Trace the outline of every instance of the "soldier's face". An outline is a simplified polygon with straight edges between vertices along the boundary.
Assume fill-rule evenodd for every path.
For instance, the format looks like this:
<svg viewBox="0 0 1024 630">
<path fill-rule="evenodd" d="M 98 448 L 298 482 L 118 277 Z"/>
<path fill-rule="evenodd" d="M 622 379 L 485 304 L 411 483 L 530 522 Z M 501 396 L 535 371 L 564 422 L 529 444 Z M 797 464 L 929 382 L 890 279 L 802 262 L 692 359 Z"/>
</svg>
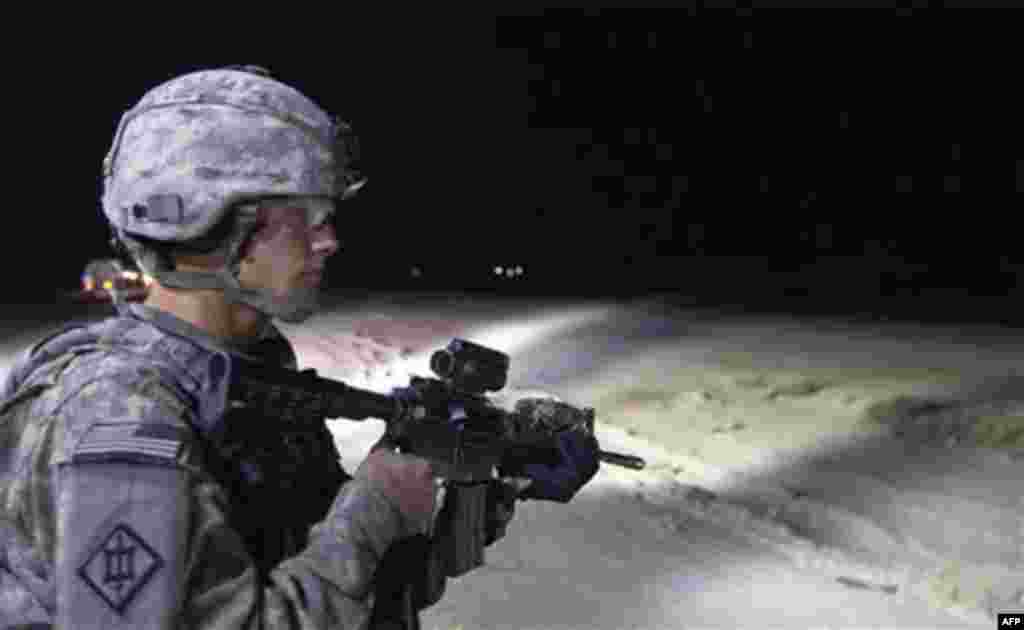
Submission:
<svg viewBox="0 0 1024 630">
<path fill-rule="evenodd" d="M 252 236 L 240 269 L 239 279 L 243 287 L 269 289 L 278 301 L 301 301 L 319 292 L 326 260 L 338 251 L 339 246 L 333 226 L 323 212 L 316 212 L 317 208 L 298 200 L 292 203 L 280 202 L 261 209 L 262 226 Z"/>
</svg>

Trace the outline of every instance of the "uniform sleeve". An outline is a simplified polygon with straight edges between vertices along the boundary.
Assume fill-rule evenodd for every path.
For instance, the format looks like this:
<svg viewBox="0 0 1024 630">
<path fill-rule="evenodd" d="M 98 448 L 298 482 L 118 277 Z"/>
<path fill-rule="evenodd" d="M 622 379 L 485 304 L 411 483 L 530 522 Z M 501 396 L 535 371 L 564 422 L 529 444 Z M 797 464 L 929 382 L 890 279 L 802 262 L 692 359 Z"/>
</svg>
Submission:
<svg viewBox="0 0 1024 630">
<path fill-rule="evenodd" d="M 58 627 L 93 628 L 213 629 L 246 628 L 365 628 L 372 608 L 371 582 L 380 559 L 393 541 L 412 534 L 398 511 L 380 494 L 357 478 L 344 485 L 326 519 L 313 528 L 307 548 L 261 577 L 240 536 L 230 523 L 226 491 L 205 470 L 183 406 L 166 390 L 151 382 L 142 389 L 113 382 L 91 384 L 64 407 L 70 422 L 56 465 Z"/>
</svg>

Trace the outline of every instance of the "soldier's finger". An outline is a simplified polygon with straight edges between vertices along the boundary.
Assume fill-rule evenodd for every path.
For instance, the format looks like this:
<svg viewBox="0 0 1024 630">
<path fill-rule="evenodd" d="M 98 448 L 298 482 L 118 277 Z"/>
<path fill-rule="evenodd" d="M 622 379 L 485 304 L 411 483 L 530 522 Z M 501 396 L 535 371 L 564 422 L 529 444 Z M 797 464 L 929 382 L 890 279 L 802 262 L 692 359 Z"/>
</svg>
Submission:
<svg viewBox="0 0 1024 630">
<path fill-rule="evenodd" d="M 397 444 L 392 439 L 389 435 L 385 434 L 371 447 L 370 452 L 381 450 L 393 451 L 397 448 Z"/>
</svg>

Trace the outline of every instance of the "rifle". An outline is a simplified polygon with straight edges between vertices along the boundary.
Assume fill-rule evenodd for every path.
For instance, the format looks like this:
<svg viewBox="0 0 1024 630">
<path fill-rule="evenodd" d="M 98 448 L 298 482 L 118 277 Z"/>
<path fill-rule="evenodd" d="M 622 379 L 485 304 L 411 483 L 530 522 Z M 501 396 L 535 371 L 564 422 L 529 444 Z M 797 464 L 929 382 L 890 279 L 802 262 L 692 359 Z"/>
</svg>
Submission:
<svg viewBox="0 0 1024 630">
<path fill-rule="evenodd" d="M 391 578 L 383 560 L 379 572 L 372 626 L 419 629 L 418 611 L 440 600 L 447 577 L 458 577 L 483 564 L 486 538 L 487 492 L 500 462 L 507 457 L 550 463 L 558 462 L 557 434 L 562 431 L 578 431 L 594 436 L 594 410 L 545 399 L 521 399 L 512 413 L 493 404 L 485 395 L 505 388 L 510 360 L 507 354 L 458 338 L 431 355 L 430 368 L 438 378 L 412 377 L 408 388 L 394 388 L 390 395 L 359 389 L 338 381 L 317 376 L 315 369 L 296 371 L 233 357 L 228 399 L 231 405 L 261 409 L 297 430 L 337 417 L 360 421 L 373 417 L 387 422 L 384 438 L 401 451 L 429 459 L 437 476 L 444 480 L 444 503 L 430 538 L 420 535 L 393 545 L 407 559 Z M 601 450 L 599 461 L 640 470 L 646 465 L 642 458 Z M 426 574 L 421 582 L 410 582 L 408 557 L 426 558 Z"/>
</svg>

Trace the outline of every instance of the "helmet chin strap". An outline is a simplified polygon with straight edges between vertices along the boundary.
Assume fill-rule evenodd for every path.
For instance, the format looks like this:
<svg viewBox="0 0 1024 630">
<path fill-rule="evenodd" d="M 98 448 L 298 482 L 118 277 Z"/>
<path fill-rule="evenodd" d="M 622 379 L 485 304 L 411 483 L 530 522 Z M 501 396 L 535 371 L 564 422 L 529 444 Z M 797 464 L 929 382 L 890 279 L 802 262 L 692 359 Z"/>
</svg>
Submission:
<svg viewBox="0 0 1024 630">
<path fill-rule="evenodd" d="M 227 265 L 216 272 L 161 271 L 151 274 L 164 287 L 191 290 L 221 290 L 229 302 L 247 305 L 262 313 L 288 323 L 303 323 L 316 313 L 320 305 L 320 287 L 297 287 L 284 296 L 278 296 L 268 289 L 256 289 L 242 287 L 234 273 Z"/>
<path fill-rule="evenodd" d="M 243 246 L 256 227 L 256 218 L 250 213 L 239 213 L 234 229 L 224 245 L 227 255 L 227 263 L 215 272 L 176 271 L 173 264 L 129 238 L 122 239 L 126 247 L 142 269 L 164 287 L 189 290 L 221 290 L 229 302 L 247 305 L 268 316 L 289 323 L 303 323 L 316 313 L 320 305 L 320 287 L 301 286 L 294 289 L 284 296 L 278 296 L 268 289 L 243 288 L 238 280 Z"/>
</svg>

